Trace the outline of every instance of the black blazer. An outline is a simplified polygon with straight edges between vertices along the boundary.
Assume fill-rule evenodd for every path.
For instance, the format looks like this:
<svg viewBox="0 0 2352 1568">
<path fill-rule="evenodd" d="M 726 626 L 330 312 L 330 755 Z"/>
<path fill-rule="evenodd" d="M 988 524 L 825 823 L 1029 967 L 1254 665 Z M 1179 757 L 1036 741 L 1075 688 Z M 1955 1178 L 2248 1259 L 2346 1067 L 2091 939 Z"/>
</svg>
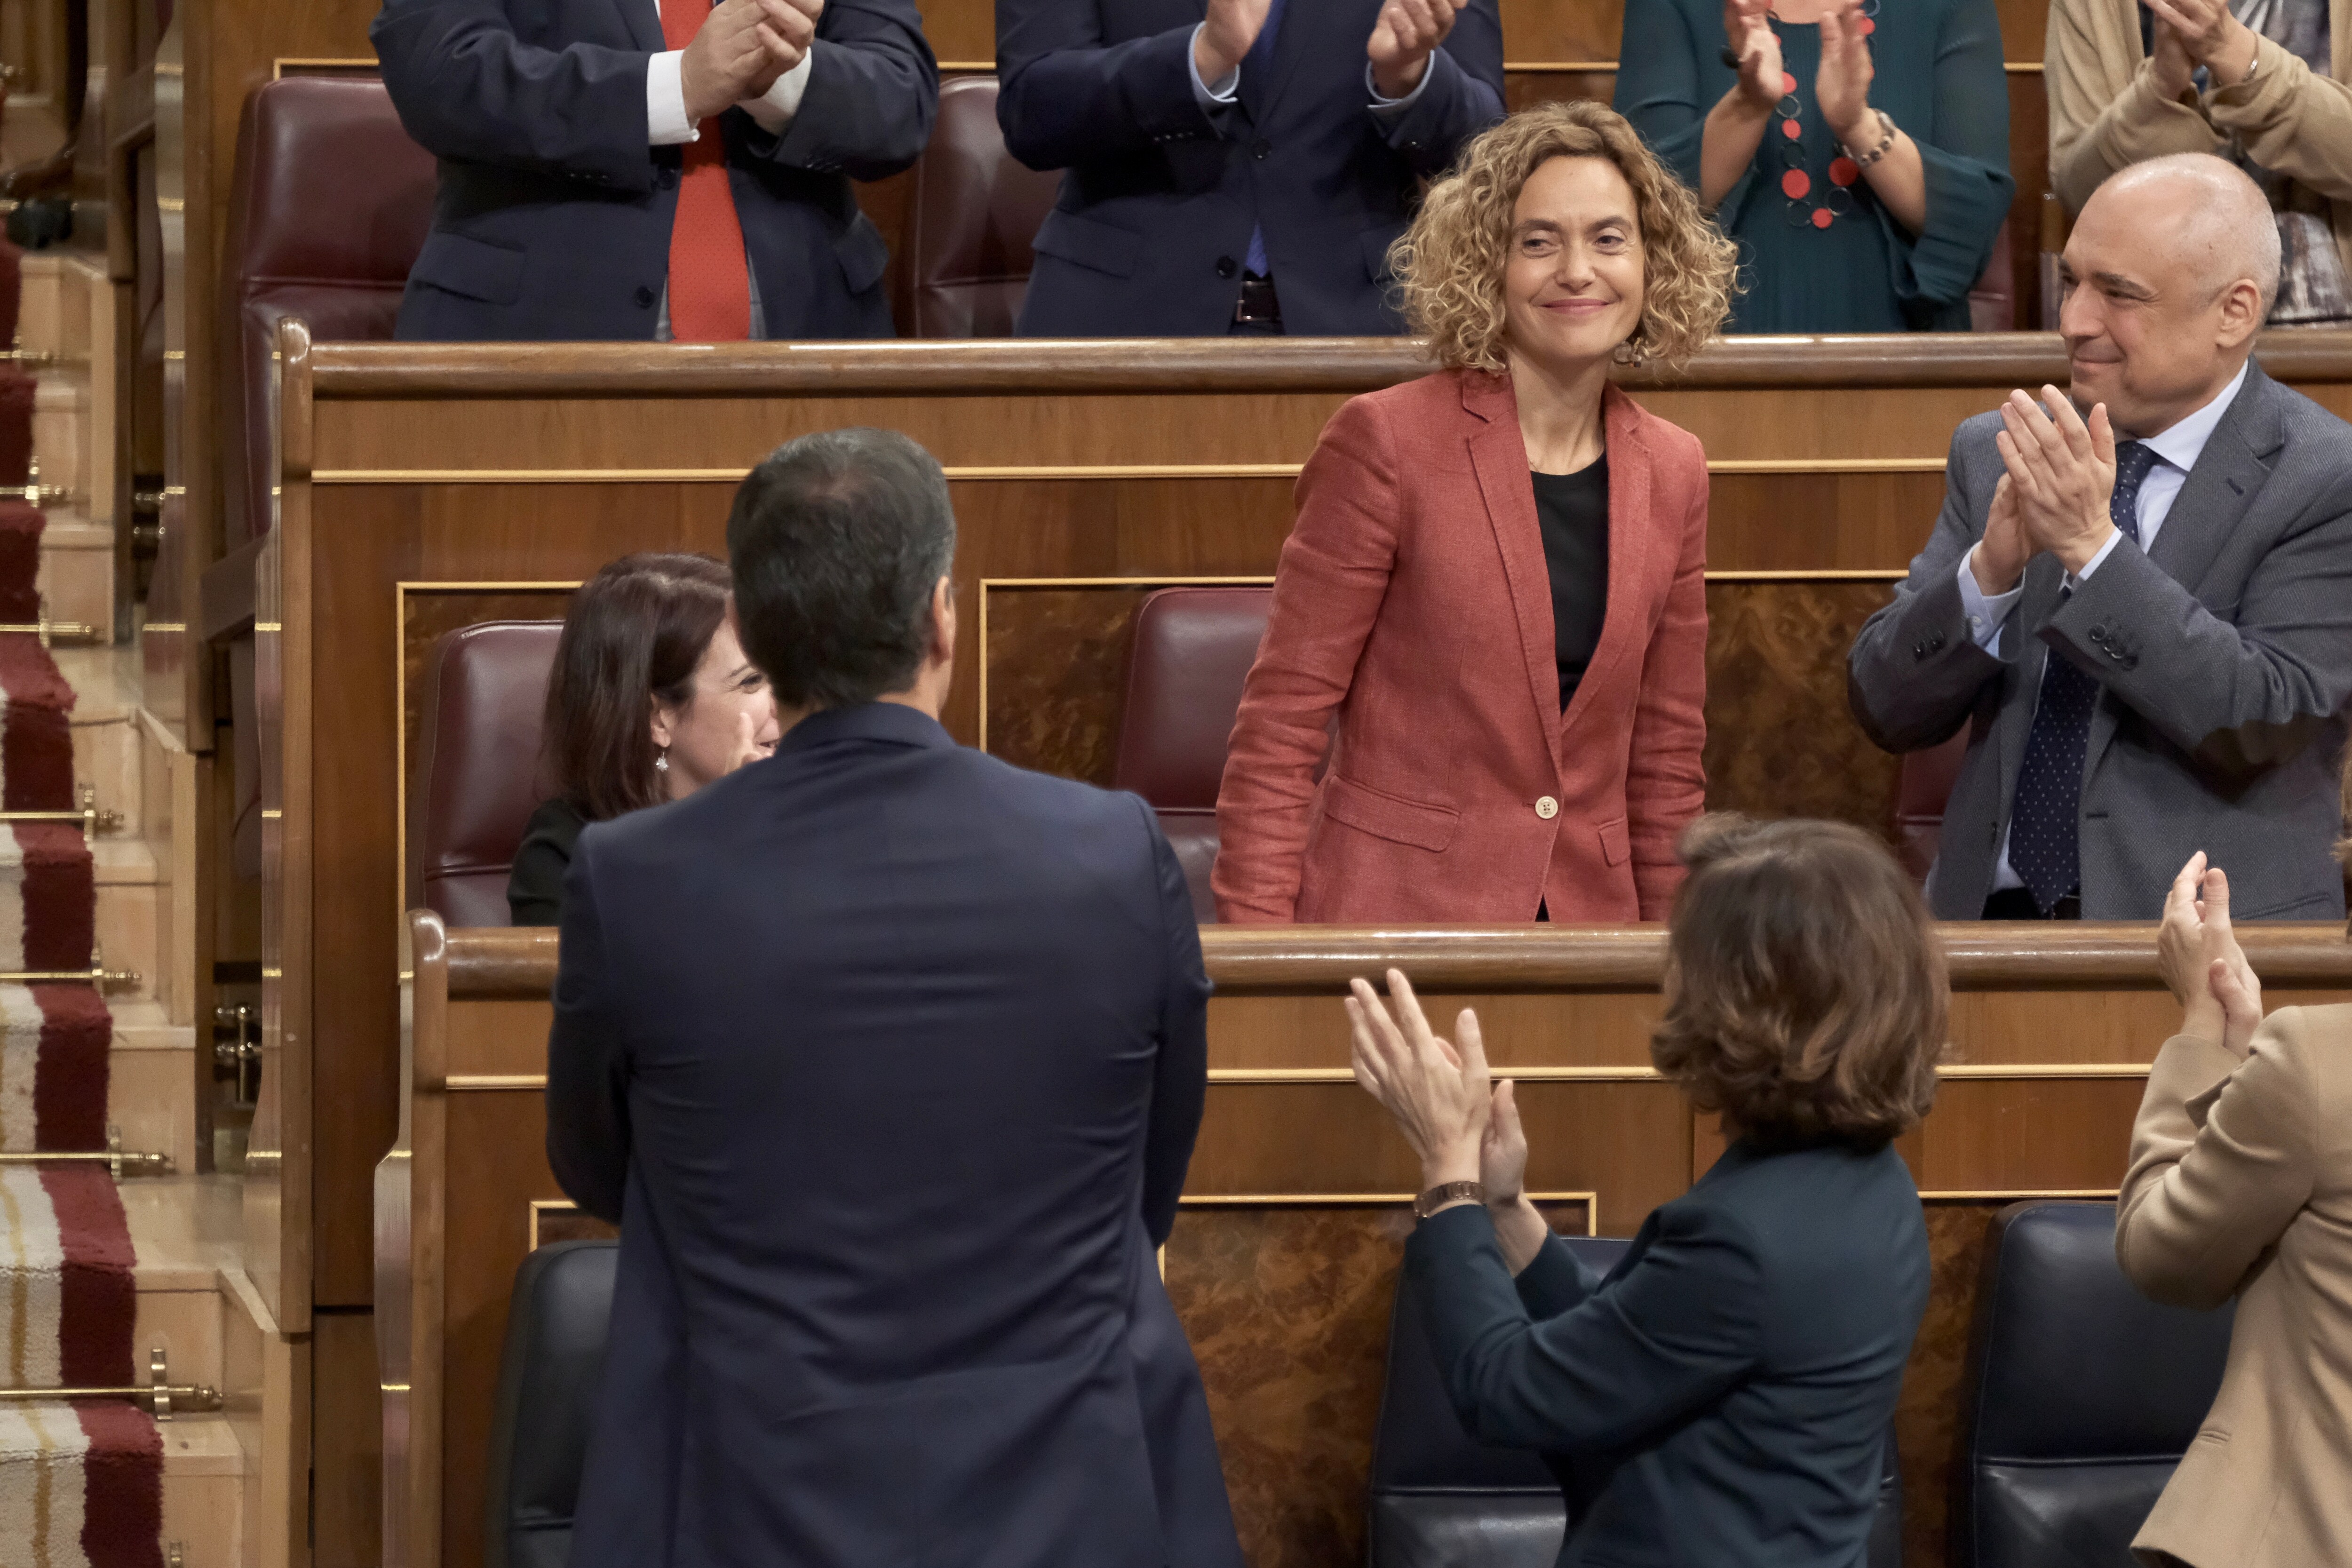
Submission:
<svg viewBox="0 0 2352 1568">
<path fill-rule="evenodd" d="M 1241 1568 L 1199 1373 L 1160 1281 L 1154 1251 L 1171 1226 L 1204 1099 L 1206 982 L 1183 872 L 1140 800 L 1017 770 L 954 743 L 931 718 L 879 702 L 803 719 L 762 759 L 681 801 L 591 826 L 579 837 L 566 886 L 548 1085 L 548 1156 L 566 1192 L 623 1229 L 613 1327 L 573 1537 L 571 1568 L 763 1562 L 847 1568 L 895 1563 L 1036 1563 L 1111 1568 Z"/>
<path fill-rule="evenodd" d="M 533 812 L 511 863 L 508 896 L 511 925 L 519 927 L 552 926 L 560 923 L 564 882 L 578 837 L 586 821 L 569 802 L 559 796 L 542 802 Z"/>
<path fill-rule="evenodd" d="M 1288 334 L 1390 334 L 1403 325 L 1385 298 L 1388 247 L 1405 230 L 1423 178 L 1443 173 L 1467 139 L 1503 118 L 1503 47 L 1497 0 L 1471 0 L 1430 62 L 1425 90 L 1392 120 L 1371 112 L 1365 51 L 1383 0 L 1289 0 L 1265 79 L 1244 65 L 1235 104 L 1205 114 L 1192 87 L 1190 40 L 1205 16 L 1204 0 L 997 0 L 999 117 L 1010 152 L 1032 169 L 1066 169 L 1058 203 L 1035 237 L 1035 262 L 1017 330 L 1028 336 L 1222 335 L 1230 330 L 1252 227 L 1261 223 Z"/>
<path fill-rule="evenodd" d="M 1921 1205 L 1909 1173 L 1891 1148 L 1865 1155 L 1831 1145 L 1770 1154 L 1739 1142 L 1685 1195 L 1651 1214 L 1619 1266 L 1597 1282 L 1557 1238 L 1513 1282 L 1484 1208 L 1461 1206 L 1423 1222 L 1407 1246 L 1405 1268 L 1422 1299 L 1431 1342 L 1463 1423 L 1481 1441 L 1540 1450 L 1563 1488 L 1570 1522 L 1559 1563 L 1621 1568 L 1857 1568 L 1864 1563 L 1889 1421 L 1929 1289 L 1929 1257 Z"/>
<path fill-rule="evenodd" d="M 420 340 L 651 340 L 666 281 L 682 148 L 647 144 L 647 60 L 664 48 L 657 0 L 387 0 L 370 30 L 386 86 L 408 133 L 440 160 L 435 219 L 404 294 L 397 335 Z M 732 192 L 770 339 L 886 337 L 893 331 L 884 287 L 887 244 L 858 208 L 850 181 L 880 179 L 909 166 L 928 141 L 937 105 L 937 70 L 914 0 L 829 0 L 820 19 L 806 91 L 795 118 L 777 135 L 737 108 L 719 115 Z"/>
</svg>

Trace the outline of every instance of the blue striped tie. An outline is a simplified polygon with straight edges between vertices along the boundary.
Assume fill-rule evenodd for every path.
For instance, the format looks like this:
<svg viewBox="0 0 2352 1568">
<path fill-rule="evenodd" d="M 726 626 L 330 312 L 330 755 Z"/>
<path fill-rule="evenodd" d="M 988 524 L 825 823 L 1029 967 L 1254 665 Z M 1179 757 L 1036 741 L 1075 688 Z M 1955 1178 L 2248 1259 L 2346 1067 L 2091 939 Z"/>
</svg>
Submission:
<svg viewBox="0 0 2352 1568">
<path fill-rule="evenodd" d="M 2079 889 L 2080 800 L 2090 723 L 2101 691 L 2099 682 L 2053 648 L 2048 655 L 2014 798 L 2009 847 L 2010 862 L 2042 914 L 2048 915 L 2063 897 Z M 2152 447 L 2129 440 L 2117 447 L 2117 472 L 2111 501 L 2111 521 L 2136 546 L 2139 540 L 2136 498 L 2158 458 Z"/>
</svg>

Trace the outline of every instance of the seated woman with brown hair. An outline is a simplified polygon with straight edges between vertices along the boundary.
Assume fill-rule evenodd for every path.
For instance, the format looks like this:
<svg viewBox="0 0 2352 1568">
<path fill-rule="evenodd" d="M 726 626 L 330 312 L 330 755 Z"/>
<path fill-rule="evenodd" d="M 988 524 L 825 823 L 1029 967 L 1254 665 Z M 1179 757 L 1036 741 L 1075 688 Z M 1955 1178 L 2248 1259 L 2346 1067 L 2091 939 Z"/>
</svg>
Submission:
<svg viewBox="0 0 2352 1568">
<path fill-rule="evenodd" d="M 1851 1566 L 1864 1558 L 1901 1376 L 1928 1296 L 1930 1262 L 1919 1195 L 1891 1141 L 1927 1112 L 1947 1035 L 1946 965 L 1916 887 L 1880 843 L 1848 825 L 1707 816 L 1685 832 L 1680 850 L 1691 871 L 1673 908 L 1654 1064 L 1702 1110 L 1719 1112 L 1730 1146 L 1688 1193 L 1653 1212 L 1608 1278 L 1592 1279 L 1524 1195 L 1528 1146 L 1509 1081 L 1491 1085 L 1475 1013 L 1462 1011 L 1453 1043 L 1434 1036 L 1402 973 L 1388 972 L 1392 1014 L 1361 978 L 1349 1001 L 1357 1079 L 1390 1110 L 1422 1162 L 1423 1188 L 1404 1262 L 1456 1412 L 1482 1442 L 1538 1449 L 1562 1485 L 1571 1522 L 1560 1563 Z"/>
<path fill-rule="evenodd" d="M 727 565 L 704 554 L 646 552 L 624 556 L 608 563 L 575 595 L 560 637 L 547 698 L 541 763 L 556 792 L 533 813 L 510 872 L 508 901 L 517 926 L 554 925 L 560 921 L 563 881 L 575 842 L 584 825 L 688 795 L 749 762 L 772 753 L 781 731 L 766 677 L 751 665 L 739 642 L 730 610 L 731 578 Z"/>
</svg>

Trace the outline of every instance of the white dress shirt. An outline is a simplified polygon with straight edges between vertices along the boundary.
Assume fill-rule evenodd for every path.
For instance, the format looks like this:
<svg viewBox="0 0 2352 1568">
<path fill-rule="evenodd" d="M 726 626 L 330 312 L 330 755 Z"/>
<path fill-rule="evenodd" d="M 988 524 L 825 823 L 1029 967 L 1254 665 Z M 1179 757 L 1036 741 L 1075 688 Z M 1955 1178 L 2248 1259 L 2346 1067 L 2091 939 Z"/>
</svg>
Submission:
<svg viewBox="0 0 2352 1568">
<path fill-rule="evenodd" d="M 1213 85 L 1205 83 L 1200 76 L 1197 51 L 1187 49 L 1188 68 L 1196 99 L 1206 111 L 1213 106 L 1227 106 L 1236 101 L 1241 68 L 1238 64 Z M 1365 79 L 1370 107 L 1389 121 L 1400 116 L 1418 100 L 1430 79 L 1432 69 L 1426 65 L 1420 81 L 1402 99 L 1388 99 L 1379 91 L 1369 59 L 1366 66 Z M 1206 23 L 1196 27 L 1193 37 L 1195 44 Z"/>
<path fill-rule="evenodd" d="M 2217 396 L 2156 436 L 2140 438 L 2158 458 L 2143 480 L 2134 505 L 2141 551 L 2150 550 L 2189 473 L 2246 377 L 2243 366 Z M 2000 595 L 1986 595 L 1972 571 L 1973 548 L 1962 555 L 1957 576 L 1966 624 L 1976 644 L 1997 658 L 2000 655 L 2004 622 L 2022 595 L 2022 585 Z M 2116 549 L 2128 545 L 2124 532 L 2118 528 L 2082 570 L 2065 576 L 2067 591 L 2091 577 Z M 1993 882 L 1996 892 L 2025 885 L 2010 863 L 2008 829 L 2005 825 Z"/>
</svg>

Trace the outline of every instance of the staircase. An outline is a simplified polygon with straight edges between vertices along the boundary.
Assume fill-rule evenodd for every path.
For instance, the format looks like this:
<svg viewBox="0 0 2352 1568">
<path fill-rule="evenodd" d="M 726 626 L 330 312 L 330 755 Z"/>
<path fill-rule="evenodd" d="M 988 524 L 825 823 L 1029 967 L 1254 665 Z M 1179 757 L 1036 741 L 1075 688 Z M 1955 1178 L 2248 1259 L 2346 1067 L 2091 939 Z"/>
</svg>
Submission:
<svg viewBox="0 0 2352 1568">
<path fill-rule="evenodd" d="M 100 990 L 110 1022 L 101 1116 L 125 1151 L 168 1156 L 170 1174 L 109 1177 L 102 1165 L 0 1167 L 0 1342 L 26 1342 L 12 1385 L 52 1387 L 67 1364 L 119 1364 L 127 1333 L 131 1383 L 151 1386 L 158 1355 L 170 1384 L 221 1391 L 219 1405 L 151 1417 L 129 1400 L 0 1405 L 0 1542 L 58 1568 L 276 1568 L 289 1559 L 288 1529 L 302 1497 L 289 1471 L 300 1352 L 278 1334 L 241 1268 L 242 1202 L 236 1175 L 210 1173 L 211 1044 L 195 1027 L 200 779 L 196 763 L 142 706 L 139 652 L 117 624 L 115 291 L 98 259 L 51 252 L 25 258 L 18 346 L 56 359 L 33 368 L 32 447 L 40 486 L 64 492 L 48 502 L 39 536 L 37 582 L 43 620 L 88 626 L 92 636 L 48 653 L 73 694 L 68 727 L 75 802 L 86 784 L 110 822 L 88 837 L 90 933 L 102 968 L 127 974 Z M 47 1002 L 26 985 L 0 984 L 0 1090 L 37 1100 L 45 1128 L 60 1104 L 87 1122 L 95 1118 L 95 1057 L 61 1078 L 62 1005 L 89 1014 L 86 986 L 57 986 Z M 16 825 L 25 860 L 25 949 L 54 946 L 73 900 L 32 896 L 34 841 Z M 79 1227 L 81 1251 L 104 1253 L 113 1198 L 121 1208 L 114 1261 L 92 1263 L 59 1235 Z M 37 639 L 1 632 L 0 668 L 22 672 Z M 0 1102 L 0 1124 L 30 1126 L 29 1114 Z M 39 829 L 41 844 L 76 842 L 70 827 Z M 0 768 L 16 770 L 18 751 L 0 744 Z M 121 1311 L 125 1261 L 131 1292 L 127 1331 Z M 55 1307 L 37 1311 L 53 1276 Z"/>
</svg>

